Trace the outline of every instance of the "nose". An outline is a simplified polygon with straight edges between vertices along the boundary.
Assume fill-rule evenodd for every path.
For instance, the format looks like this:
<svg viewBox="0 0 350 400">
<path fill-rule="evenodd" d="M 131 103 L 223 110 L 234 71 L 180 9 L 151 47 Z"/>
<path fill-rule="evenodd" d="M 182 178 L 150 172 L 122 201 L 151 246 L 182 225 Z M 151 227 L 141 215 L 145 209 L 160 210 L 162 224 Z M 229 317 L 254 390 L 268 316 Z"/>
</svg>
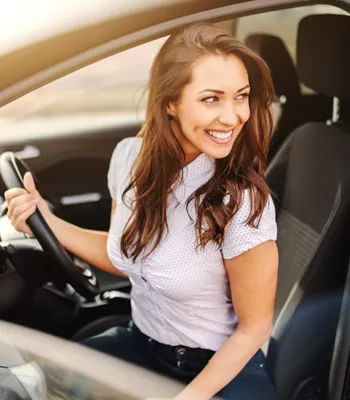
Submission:
<svg viewBox="0 0 350 400">
<path fill-rule="evenodd" d="M 231 102 L 226 102 L 220 109 L 219 121 L 220 123 L 229 127 L 232 127 L 236 125 L 239 119 L 239 116 L 235 107 Z"/>
</svg>

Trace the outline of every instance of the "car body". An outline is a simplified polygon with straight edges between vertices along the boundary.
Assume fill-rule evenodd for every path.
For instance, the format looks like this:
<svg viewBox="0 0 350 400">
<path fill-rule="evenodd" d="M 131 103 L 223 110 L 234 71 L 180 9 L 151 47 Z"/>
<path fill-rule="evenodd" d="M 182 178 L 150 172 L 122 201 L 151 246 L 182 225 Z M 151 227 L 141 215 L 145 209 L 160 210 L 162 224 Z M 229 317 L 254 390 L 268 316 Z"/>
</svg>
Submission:
<svg viewBox="0 0 350 400">
<path fill-rule="evenodd" d="M 66 3 L 55 1 L 46 3 L 35 1 L 25 4 L 21 19 L 15 11 L 2 13 L 1 37 L 6 38 L 0 46 L 0 153 L 11 151 L 24 161 L 36 175 L 53 209 L 66 220 L 89 229 L 108 230 L 111 202 L 106 179 L 111 154 L 119 141 L 138 132 L 143 122 L 147 78 L 152 59 L 168 35 L 178 28 L 197 21 L 212 21 L 226 27 L 241 40 L 252 34 L 266 32 L 283 38 L 294 60 L 298 21 L 305 16 L 320 13 L 349 14 L 350 1 L 326 1 L 319 4 L 313 1 L 271 0 L 238 1 L 224 0 L 132 0 L 128 2 L 108 0 L 98 2 L 85 0 Z M 69 339 L 82 327 L 96 319 L 117 313 L 125 317 L 130 314 L 129 295 L 130 284 L 128 279 L 105 274 L 75 257 L 75 264 L 100 281 L 101 295 L 88 302 L 56 276 L 47 276 L 46 265 L 53 262 L 37 245 L 35 239 L 27 238 L 13 229 L 5 215 L 7 204 L 3 204 L 0 225 L 2 263 L 0 275 L 0 317 L 17 325 L 4 325 L 5 336 L 0 336 L 4 346 L 0 351 L 0 387 L 10 396 L 13 391 L 20 398 L 42 399 L 45 394 L 50 369 L 43 361 L 49 362 L 60 370 L 57 387 L 67 392 L 63 376 L 69 369 L 70 361 L 77 357 L 81 362 L 74 364 L 73 371 L 88 379 L 94 376 L 100 385 L 108 386 L 112 397 L 128 394 L 133 398 L 142 398 L 148 391 L 146 383 L 152 381 L 159 390 L 175 390 L 172 384 L 144 371 L 87 350 L 47 334 Z M 346 380 L 346 372 L 341 361 L 333 367 L 332 391 L 341 397 Z M 40 391 L 28 393 L 28 384 L 19 377 L 22 371 L 30 371 Z M 113 371 L 128 371 L 130 379 L 125 387 L 113 381 Z M 279 124 L 283 92 L 274 105 L 275 125 Z M 18 252 L 11 262 L 5 262 L 10 244 L 15 246 Z M 45 359 L 45 352 L 63 346 L 65 357 L 55 352 Z M 90 388 L 90 395 L 97 399 L 100 389 Z M 332 117 L 330 112 L 320 116 L 321 120 Z M 311 91 L 303 86 L 303 95 L 308 96 Z M 29 252 L 25 251 L 30 240 L 34 243 Z M 93 366 L 87 368 L 89 357 L 94 359 Z M 99 372 L 103 365 L 108 372 L 104 375 Z M 133 390 L 138 379 L 141 390 Z M 1 182 L 0 193 L 6 189 Z M 20 346 L 21 335 L 26 338 Z M 56 284 L 47 283 L 58 278 Z"/>
<path fill-rule="evenodd" d="M 62 339 L 44 334 L 40 332 L 1 321 L 0 346 L 2 363 L 8 366 L 0 368 L 0 391 L 2 399 L 26 400 L 33 399 L 84 399 L 88 398 L 99 399 L 124 399 L 131 400 L 153 396 L 173 396 L 184 386 L 173 381 L 141 368 L 105 355 Z"/>
</svg>

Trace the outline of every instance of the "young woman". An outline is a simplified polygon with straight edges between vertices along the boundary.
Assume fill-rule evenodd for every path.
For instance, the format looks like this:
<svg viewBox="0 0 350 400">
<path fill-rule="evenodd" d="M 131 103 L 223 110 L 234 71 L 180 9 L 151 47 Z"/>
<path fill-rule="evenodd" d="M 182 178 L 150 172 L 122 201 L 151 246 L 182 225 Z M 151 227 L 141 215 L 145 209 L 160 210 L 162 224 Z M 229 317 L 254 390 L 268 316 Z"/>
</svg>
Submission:
<svg viewBox="0 0 350 400">
<path fill-rule="evenodd" d="M 228 33 L 211 24 L 194 24 L 171 36 L 160 50 L 151 69 L 148 106 L 145 123 L 138 137 L 125 139 L 117 145 L 112 157 L 108 178 L 113 205 L 110 233 L 83 230 L 54 216 L 36 190 L 30 173 L 25 176 L 25 189 L 7 190 L 8 215 L 16 229 L 31 233 L 25 222 L 37 206 L 63 246 L 73 253 L 103 270 L 129 276 L 132 284 L 132 323 L 128 329 L 117 327 L 85 341 L 86 345 L 153 369 L 189 383 L 175 399 L 209 399 L 218 394 L 224 399 L 255 400 L 272 400 L 277 397 L 267 375 L 263 353 L 259 349 L 269 336 L 273 317 L 278 265 L 275 210 L 264 176 L 266 157 L 272 126 L 270 107 L 273 97 L 273 86 L 268 68 L 260 58 Z"/>
</svg>

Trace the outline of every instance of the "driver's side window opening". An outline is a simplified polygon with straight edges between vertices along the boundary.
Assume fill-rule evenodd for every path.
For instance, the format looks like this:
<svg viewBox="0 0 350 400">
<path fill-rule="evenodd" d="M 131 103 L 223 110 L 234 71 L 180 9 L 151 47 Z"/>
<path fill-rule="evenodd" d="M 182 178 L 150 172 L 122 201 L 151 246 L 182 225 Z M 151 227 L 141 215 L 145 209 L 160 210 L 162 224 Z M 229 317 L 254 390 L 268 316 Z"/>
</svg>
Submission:
<svg viewBox="0 0 350 400">
<path fill-rule="evenodd" d="M 48 119 L 60 119 L 64 117 L 69 118 L 73 117 L 104 116 L 118 115 L 122 118 L 135 111 L 142 115 L 145 104 L 145 91 L 149 72 L 154 56 L 166 39 L 162 38 L 127 50 L 97 62 L 68 75 L 43 87 L 4 107 L 0 111 L 0 120 L 13 122 L 19 119 L 28 119 L 39 118 L 43 120 Z"/>
</svg>

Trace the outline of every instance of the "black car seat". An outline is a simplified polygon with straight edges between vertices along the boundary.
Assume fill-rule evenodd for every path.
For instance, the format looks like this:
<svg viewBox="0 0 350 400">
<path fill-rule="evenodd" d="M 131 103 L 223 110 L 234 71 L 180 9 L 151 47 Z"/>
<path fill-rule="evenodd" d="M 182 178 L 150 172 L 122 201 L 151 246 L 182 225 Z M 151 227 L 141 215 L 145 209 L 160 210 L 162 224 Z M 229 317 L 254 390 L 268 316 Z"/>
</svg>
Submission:
<svg viewBox="0 0 350 400">
<path fill-rule="evenodd" d="M 256 33 L 248 36 L 244 43 L 264 59 L 270 69 L 274 84 L 275 94 L 275 100 L 273 104 L 273 113 L 275 126 L 268 157 L 268 161 L 272 158 L 283 142 L 288 134 L 300 124 L 298 111 L 301 97 L 301 93 L 300 86 L 294 63 L 288 50 L 281 38 L 273 35 Z"/>
<path fill-rule="evenodd" d="M 275 322 L 267 356 L 271 377 L 276 387 L 279 400 L 294 400 L 323 399 L 326 387 L 349 255 L 348 239 L 350 232 L 350 133 L 344 125 L 334 121 L 331 123 L 307 123 L 292 132 L 272 160 L 267 171 L 267 180 L 276 197 L 278 232 L 278 244 L 280 260 Z M 314 15 L 303 18 L 298 29 L 297 58 L 298 73 L 302 81 L 315 91 L 341 100 L 350 98 L 350 17 L 342 15 Z"/>
<path fill-rule="evenodd" d="M 250 34 L 245 40 L 245 44 L 258 54 L 269 66 L 273 79 L 276 97 L 279 99 L 285 97 L 287 98 L 281 100 L 281 101 L 287 103 L 290 98 L 298 98 L 301 94 L 299 81 L 293 60 L 292 59 L 289 52 L 281 38 L 273 35 L 256 33 L 258 34 Z"/>
</svg>

